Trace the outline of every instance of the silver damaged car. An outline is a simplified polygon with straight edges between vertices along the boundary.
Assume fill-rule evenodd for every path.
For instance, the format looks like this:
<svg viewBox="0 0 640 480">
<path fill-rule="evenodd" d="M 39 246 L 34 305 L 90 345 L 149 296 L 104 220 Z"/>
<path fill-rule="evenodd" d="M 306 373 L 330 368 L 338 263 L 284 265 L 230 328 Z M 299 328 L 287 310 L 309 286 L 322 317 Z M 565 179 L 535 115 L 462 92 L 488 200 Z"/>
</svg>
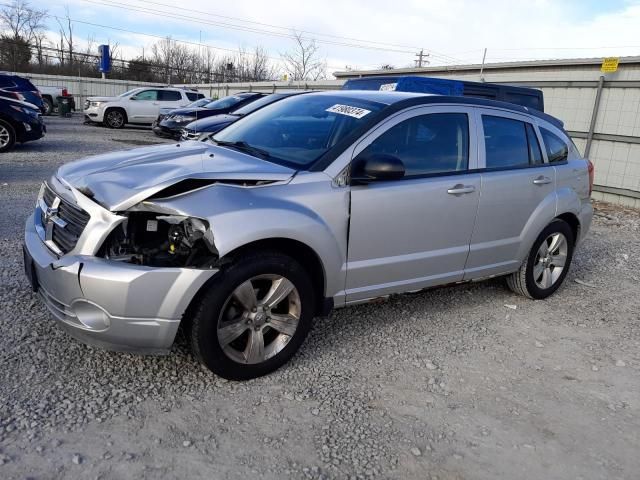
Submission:
<svg viewBox="0 0 640 480">
<path fill-rule="evenodd" d="M 594 168 L 582 158 L 557 119 L 524 107 L 488 100 L 397 92 L 342 91 L 311 93 L 282 100 L 245 117 L 204 142 L 193 141 L 106 154 L 67 164 L 42 185 L 34 213 L 26 220 L 24 253 L 26 274 L 59 325 L 80 341 L 119 350 L 158 353 L 168 352 L 181 325 L 196 356 L 215 373 L 228 379 L 248 379 L 271 372 L 291 358 L 307 336 L 314 318 L 342 307 L 389 295 L 441 285 L 505 275 L 510 289 L 536 300 L 554 294 L 567 274 L 575 249 L 589 229 L 592 217 L 590 197 Z"/>
</svg>

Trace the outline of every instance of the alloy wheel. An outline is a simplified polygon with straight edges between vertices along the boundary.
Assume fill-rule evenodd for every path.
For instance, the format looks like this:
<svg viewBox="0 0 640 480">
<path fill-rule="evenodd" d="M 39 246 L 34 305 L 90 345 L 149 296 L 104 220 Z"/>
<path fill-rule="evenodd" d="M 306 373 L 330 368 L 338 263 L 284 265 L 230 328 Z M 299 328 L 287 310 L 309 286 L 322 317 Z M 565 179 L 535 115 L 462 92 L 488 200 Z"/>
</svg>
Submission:
<svg viewBox="0 0 640 480">
<path fill-rule="evenodd" d="M 119 128 L 123 125 L 124 121 L 124 118 L 121 112 L 117 111 L 112 111 L 107 114 L 107 120 L 109 125 L 114 128 Z"/>
<path fill-rule="evenodd" d="M 550 235 L 542 242 L 538 250 L 533 267 L 533 277 L 537 286 L 542 289 L 547 289 L 553 286 L 559 279 L 565 267 L 568 254 L 568 243 L 566 238 L 563 234 L 558 232 Z"/>
<path fill-rule="evenodd" d="M 10 143 L 11 139 L 11 135 L 8 129 L 2 125 L 0 125 L 0 148 L 5 147 Z"/>
<path fill-rule="evenodd" d="M 301 313 L 301 302 L 299 293 L 291 281 L 281 275 L 267 274 L 253 277 L 239 285 L 232 293 L 225 303 L 218 320 L 217 329 L 218 342 L 227 356 L 236 362 L 244 364 L 258 364 L 276 355 L 285 348 L 297 330 Z"/>
</svg>

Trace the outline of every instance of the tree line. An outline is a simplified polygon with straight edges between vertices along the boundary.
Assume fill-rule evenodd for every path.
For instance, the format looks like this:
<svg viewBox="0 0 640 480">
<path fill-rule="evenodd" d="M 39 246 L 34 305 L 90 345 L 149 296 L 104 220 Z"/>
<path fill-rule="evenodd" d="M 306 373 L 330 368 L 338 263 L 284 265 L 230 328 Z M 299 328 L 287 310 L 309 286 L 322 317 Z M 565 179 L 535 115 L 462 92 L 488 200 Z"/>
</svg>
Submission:
<svg viewBox="0 0 640 480">
<path fill-rule="evenodd" d="M 223 55 L 216 55 L 211 47 L 187 44 L 168 37 L 158 40 L 136 57 L 125 59 L 121 45 L 114 43 L 109 44 L 111 65 L 110 78 L 172 84 L 187 83 L 206 83 L 281 80 L 284 76 L 291 80 L 315 80 L 326 78 L 326 60 L 322 59 L 315 40 L 304 37 L 299 33 L 293 32 L 294 44 L 290 50 L 280 54 L 279 61 L 274 61 L 264 47 L 258 46 L 250 49 L 243 47 Z M 27 0 L 14 0 L 0 9 L 0 70 L 59 75 L 100 76 L 98 45 L 93 37 L 79 43 L 68 9 L 64 18 L 54 17 L 59 38 L 53 39 L 46 35 L 47 23 L 51 19 L 46 11 L 31 7 Z"/>
</svg>

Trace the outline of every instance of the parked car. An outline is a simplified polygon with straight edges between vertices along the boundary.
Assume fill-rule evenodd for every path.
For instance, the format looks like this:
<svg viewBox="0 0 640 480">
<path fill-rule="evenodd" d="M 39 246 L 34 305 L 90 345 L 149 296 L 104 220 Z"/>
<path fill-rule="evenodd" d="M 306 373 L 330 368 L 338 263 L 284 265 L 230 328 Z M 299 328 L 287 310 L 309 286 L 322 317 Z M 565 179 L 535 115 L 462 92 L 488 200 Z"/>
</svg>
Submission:
<svg viewBox="0 0 640 480">
<path fill-rule="evenodd" d="M 44 108 L 43 115 L 51 115 L 58 106 L 58 97 L 67 97 L 67 98 L 71 104 L 71 109 L 74 110 L 76 109 L 74 96 L 68 93 L 67 87 L 49 86 L 37 86 L 37 87 L 41 94 L 42 99 L 44 103 Z"/>
<path fill-rule="evenodd" d="M 160 109 L 165 108 L 176 108 L 183 107 L 200 98 L 205 97 L 201 93 L 183 88 L 163 87 L 143 87 L 130 90 L 116 97 L 90 97 L 85 101 L 84 108 L 85 120 L 90 123 L 102 123 L 109 128 L 122 128 L 127 124 L 151 124 L 158 116 Z"/>
<path fill-rule="evenodd" d="M 230 379 L 248 379 L 273 371 L 291 358 L 307 336 L 314 318 L 335 308 L 434 286 L 504 276 L 513 291 L 534 299 L 544 299 L 561 287 L 576 247 L 589 231 L 593 212 L 590 200 L 593 172 L 590 162 L 581 157 L 559 121 L 545 114 L 512 104 L 474 98 L 377 91 L 314 92 L 281 100 L 235 122 L 205 142 L 187 142 L 111 153 L 63 165 L 42 187 L 34 214 L 25 223 L 25 262 L 27 275 L 58 322 L 80 341 L 131 351 L 168 352 L 182 323 L 196 357 L 217 374 Z"/>
<path fill-rule="evenodd" d="M 201 107 L 214 101 L 212 98 L 203 97 L 187 105 L 185 108 L 194 108 Z M 158 116 L 154 122 L 153 121 L 152 127 L 154 127 L 165 117 L 176 108 L 166 107 L 160 109 Z"/>
<path fill-rule="evenodd" d="M 221 130 L 241 118 L 265 106 L 288 97 L 305 93 L 309 93 L 309 91 L 295 91 L 297 92 L 277 93 L 267 95 L 226 114 L 221 114 L 194 121 L 186 125 L 181 131 L 181 140 L 198 140 Z"/>
<path fill-rule="evenodd" d="M 201 107 L 193 108 L 189 107 L 172 111 L 154 126 L 153 130 L 156 135 L 167 138 L 179 139 L 183 128 L 188 124 L 196 120 L 213 116 L 227 113 L 250 103 L 265 96 L 265 93 L 251 92 L 243 92 L 213 101 Z"/>
<path fill-rule="evenodd" d="M 0 73 L 0 89 L 5 91 L 18 93 L 22 95 L 25 101 L 34 105 L 44 114 L 46 108 L 40 92 L 37 88 L 29 79 L 16 75 L 5 73 Z"/>
<path fill-rule="evenodd" d="M 42 138 L 45 134 L 46 128 L 41 118 L 39 110 L 37 107 L 30 103 L 10 98 L 0 96 L 0 153 L 8 151 L 12 149 L 16 143 L 24 143 Z"/>
</svg>

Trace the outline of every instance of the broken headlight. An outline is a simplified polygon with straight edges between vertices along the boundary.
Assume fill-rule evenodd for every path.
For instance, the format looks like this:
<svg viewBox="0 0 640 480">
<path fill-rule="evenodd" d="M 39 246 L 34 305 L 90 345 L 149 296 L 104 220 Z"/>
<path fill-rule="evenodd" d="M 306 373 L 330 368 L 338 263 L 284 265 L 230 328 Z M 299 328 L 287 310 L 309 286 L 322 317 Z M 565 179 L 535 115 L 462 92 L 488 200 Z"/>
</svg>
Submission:
<svg viewBox="0 0 640 480">
<path fill-rule="evenodd" d="M 104 243 L 101 253 L 104 258 L 143 265 L 165 267 L 186 267 L 205 268 L 216 262 L 219 256 L 214 243 L 213 234 L 207 221 L 197 218 L 174 215 L 165 215 L 146 212 L 133 212 L 127 215 L 127 219 L 112 232 Z"/>
</svg>

